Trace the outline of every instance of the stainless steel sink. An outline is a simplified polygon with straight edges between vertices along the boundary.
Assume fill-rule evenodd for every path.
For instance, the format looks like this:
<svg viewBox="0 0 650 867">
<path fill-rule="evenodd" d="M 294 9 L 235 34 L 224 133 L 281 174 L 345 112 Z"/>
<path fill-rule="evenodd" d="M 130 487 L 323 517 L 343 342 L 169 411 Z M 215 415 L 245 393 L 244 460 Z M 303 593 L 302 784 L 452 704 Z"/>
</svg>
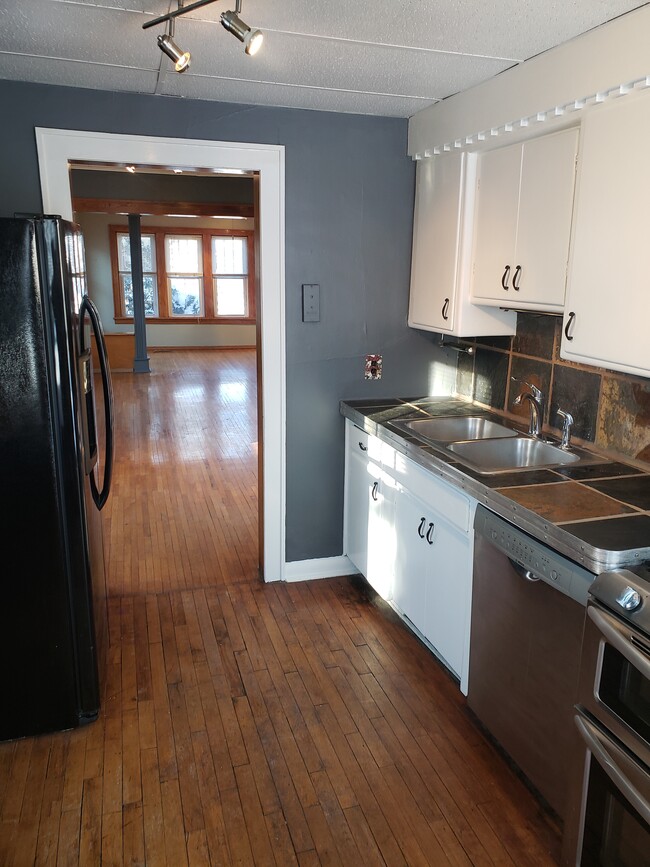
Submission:
<svg viewBox="0 0 650 867">
<path fill-rule="evenodd" d="M 466 442 L 453 442 L 445 447 L 462 462 L 473 468 L 478 472 L 486 474 L 525 469 L 559 466 L 581 462 L 585 463 L 589 458 L 593 458 L 592 462 L 597 464 L 598 460 L 586 452 L 577 449 L 565 450 L 548 442 L 524 436 L 518 436 L 514 438 Z"/>
<path fill-rule="evenodd" d="M 399 427 L 410 432 L 414 435 L 435 443 L 449 443 L 467 440 L 481 440 L 489 438 L 509 438 L 517 436 L 517 432 L 482 416 L 458 416 L 410 420 L 399 423 Z"/>
</svg>

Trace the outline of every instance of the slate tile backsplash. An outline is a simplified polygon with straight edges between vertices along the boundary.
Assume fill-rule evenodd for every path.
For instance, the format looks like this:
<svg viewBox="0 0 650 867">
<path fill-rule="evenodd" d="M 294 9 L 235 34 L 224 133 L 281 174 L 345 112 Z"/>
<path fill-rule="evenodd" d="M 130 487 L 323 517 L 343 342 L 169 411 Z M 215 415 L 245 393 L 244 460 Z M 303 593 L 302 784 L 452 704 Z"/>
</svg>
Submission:
<svg viewBox="0 0 650 867">
<path fill-rule="evenodd" d="M 528 403 L 516 407 L 513 402 L 522 389 L 521 385 L 512 381 L 511 376 L 538 385 L 546 396 L 545 425 L 547 430 L 558 434 L 561 426 L 556 411 L 561 408 L 574 415 L 573 436 L 612 452 L 650 463 L 650 381 L 560 359 L 562 317 L 519 312 L 516 336 L 509 338 L 480 338 L 462 341 L 475 347 L 474 355 L 459 355 L 456 382 L 456 393 L 522 419 L 530 417 Z"/>
</svg>

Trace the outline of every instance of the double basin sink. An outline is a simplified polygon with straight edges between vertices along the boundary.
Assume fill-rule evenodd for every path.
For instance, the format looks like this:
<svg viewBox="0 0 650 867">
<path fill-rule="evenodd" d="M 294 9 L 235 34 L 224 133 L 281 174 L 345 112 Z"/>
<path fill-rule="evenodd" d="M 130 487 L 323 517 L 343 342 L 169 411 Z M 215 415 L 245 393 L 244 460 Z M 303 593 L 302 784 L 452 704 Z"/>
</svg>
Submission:
<svg viewBox="0 0 650 867">
<path fill-rule="evenodd" d="M 480 474 L 489 475 L 498 473 L 557 467 L 578 464 L 596 464 L 603 461 L 588 451 L 571 446 L 566 449 L 551 441 L 530 436 L 482 415 L 417 419 L 395 422 L 395 426 L 436 449 L 448 454 Z"/>
</svg>

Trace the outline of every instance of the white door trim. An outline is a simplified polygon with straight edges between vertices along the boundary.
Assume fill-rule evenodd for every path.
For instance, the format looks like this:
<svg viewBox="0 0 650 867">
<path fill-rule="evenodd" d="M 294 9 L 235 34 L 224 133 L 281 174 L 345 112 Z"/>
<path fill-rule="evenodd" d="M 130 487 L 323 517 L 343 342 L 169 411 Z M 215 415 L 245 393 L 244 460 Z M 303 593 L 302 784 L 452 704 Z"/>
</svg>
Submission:
<svg viewBox="0 0 650 867">
<path fill-rule="evenodd" d="M 44 212 L 71 219 L 73 215 L 69 174 L 69 161 L 172 166 L 181 168 L 228 169 L 260 172 L 260 272 L 262 331 L 261 342 L 262 380 L 263 480 L 264 560 L 266 581 L 285 580 L 286 457 L 285 262 L 285 201 L 284 146 L 169 138 L 36 128 L 36 137 Z"/>
</svg>

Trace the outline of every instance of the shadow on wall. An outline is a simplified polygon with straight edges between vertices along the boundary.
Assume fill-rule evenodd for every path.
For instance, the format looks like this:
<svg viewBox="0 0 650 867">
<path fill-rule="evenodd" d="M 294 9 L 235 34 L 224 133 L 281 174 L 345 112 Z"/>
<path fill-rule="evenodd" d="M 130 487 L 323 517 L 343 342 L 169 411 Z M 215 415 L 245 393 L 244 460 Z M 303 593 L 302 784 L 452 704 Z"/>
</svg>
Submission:
<svg viewBox="0 0 650 867">
<path fill-rule="evenodd" d="M 475 346 L 475 355 L 461 355 L 457 361 L 456 393 L 525 420 L 528 416 L 527 406 L 514 406 L 514 401 L 522 388 L 511 377 L 536 384 L 546 396 L 545 426 L 558 433 L 560 428 L 557 413 L 559 409 L 568 410 L 574 417 L 574 437 L 634 459 L 650 462 L 650 380 L 565 361 L 559 356 L 562 317 L 530 313 L 518 313 L 517 334 L 513 337 L 481 338 L 461 342 Z"/>
</svg>

